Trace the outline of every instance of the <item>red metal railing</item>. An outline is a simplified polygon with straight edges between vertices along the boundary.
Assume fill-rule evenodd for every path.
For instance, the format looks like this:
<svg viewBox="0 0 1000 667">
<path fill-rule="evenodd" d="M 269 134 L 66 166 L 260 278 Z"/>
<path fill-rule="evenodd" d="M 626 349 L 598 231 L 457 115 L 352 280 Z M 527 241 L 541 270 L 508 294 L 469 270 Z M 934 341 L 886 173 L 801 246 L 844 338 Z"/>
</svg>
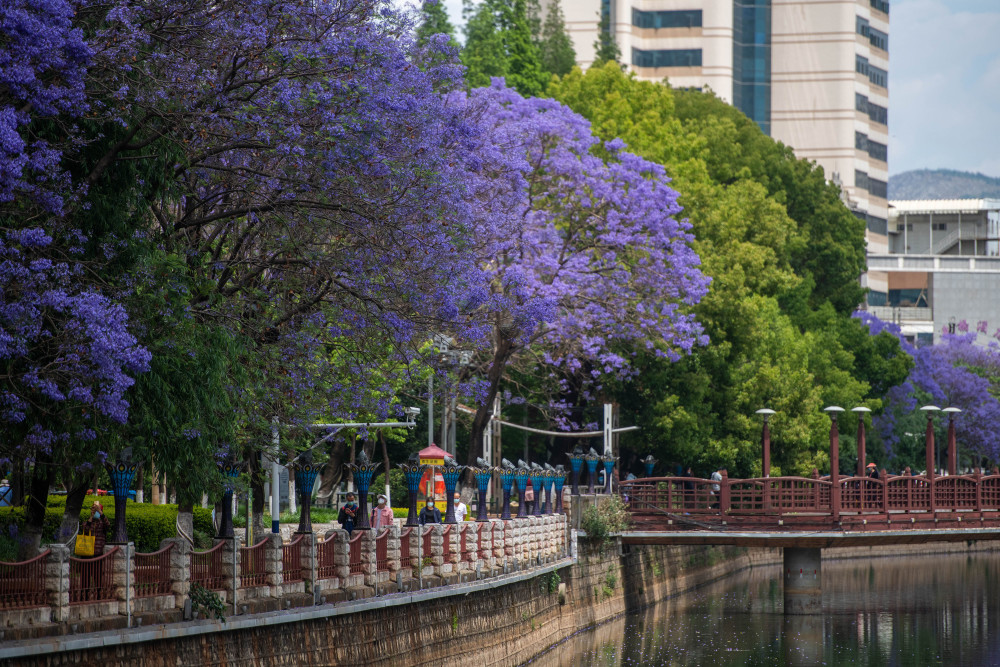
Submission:
<svg viewBox="0 0 1000 667">
<path fill-rule="evenodd" d="M 42 553 L 27 561 L 14 563 L 0 562 L 0 609 L 21 609 L 48 605 L 48 600 L 45 585 L 45 567 L 52 550 L 46 550 Z"/>
<path fill-rule="evenodd" d="M 446 524 L 442 532 L 442 552 L 445 564 L 446 563 L 450 562 L 450 558 L 453 552 L 451 537 L 452 529 L 455 524 Z"/>
<path fill-rule="evenodd" d="M 425 526 L 422 536 L 423 541 L 422 546 L 422 555 L 425 559 L 430 556 L 432 551 L 431 541 L 433 530 L 433 526 Z"/>
<path fill-rule="evenodd" d="M 913 513 L 918 523 L 932 513 L 939 518 L 942 512 L 959 513 L 978 512 L 987 514 L 1000 511 L 1000 475 L 984 476 L 978 473 L 970 475 L 950 475 L 934 477 L 905 475 L 876 478 L 849 476 L 838 478 L 835 497 L 833 484 L 829 477 L 785 477 L 709 480 L 689 478 L 651 478 L 622 482 L 621 489 L 632 515 L 647 522 L 690 515 L 694 518 L 716 516 L 755 518 L 757 523 L 777 522 L 778 517 L 800 520 L 816 517 L 818 521 L 871 514 L 882 515 L 895 525 L 900 514 Z"/>
<path fill-rule="evenodd" d="M 288 544 L 282 544 L 282 581 L 285 583 L 293 583 L 303 581 L 302 559 L 301 550 L 303 540 L 306 536 L 300 533 L 295 539 Z"/>
<path fill-rule="evenodd" d="M 331 538 L 317 544 L 317 579 L 328 579 L 336 577 L 335 552 L 335 546 L 336 542 L 331 536 Z"/>
<path fill-rule="evenodd" d="M 379 572 L 385 572 L 389 571 L 388 551 L 389 529 L 384 527 L 376 538 L 375 551 L 376 549 L 376 570 Z"/>
<path fill-rule="evenodd" d="M 191 552 L 190 579 L 191 585 L 196 583 L 209 590 L 225 590 L 227 581 L 224 570 L 223 553 L 225 542 L 221 542 L 213 548 L 202 552 Z"/>
<path fill-rule="evenodd" d="M 351 574 L 362 574 L 362 555 L 361 540 L 363 531 L 359 530 L 354 537 L 349 540 L 349 570 Z"/>
<path fill-rule="evenodd" d="M 115 554 L 121 549 L 116 546 L 106 553 L 99 557 L 81 559 L 70 557 L 70 577 L 69 596 L 71 605 L 114 600 L 115 596 L 114 574 L 113 567 Z"/>
<path fill-rule="evenodd" d="M 411 534 L 413 530 L 412 527 L 402 529 L 400 536 L 400 568 L 410 568 L 414 567 L 413 559 L 411 556 Z"/>
<path fill-rule="evenodd" d="M 240 547 L 240 557 L 239 572 L 242 587 L 261 586 L 267 584 L 266 561 L 266 546 L 269 539 L 265 538 L 253 546 L 245 547 Z"/>
<path fill-rule="evenodd" d="M 135 553 L 133 574 L 135 595 L 139 597 L 146 597 L 169 594 L 171 592 L 170 557 L 174 544 L 170 544 L 163 549 L 150 553 Z"/>
</svg>

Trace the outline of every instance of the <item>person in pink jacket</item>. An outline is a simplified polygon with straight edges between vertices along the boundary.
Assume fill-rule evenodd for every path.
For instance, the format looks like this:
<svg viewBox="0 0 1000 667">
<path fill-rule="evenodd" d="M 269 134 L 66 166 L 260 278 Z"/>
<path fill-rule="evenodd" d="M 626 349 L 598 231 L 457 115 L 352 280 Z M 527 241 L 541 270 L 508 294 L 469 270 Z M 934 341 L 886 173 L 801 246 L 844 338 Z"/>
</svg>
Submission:
<svg viewBox="0 0 1000 667">
<path fill-rule="evenodd" d="M 376 530 L 392 526 L 394 521 L 394 516 L 392 510 L 388 505 L 386 496 L 380 493 L 377 498 L 377 506 L 373 509 L 370 522 L 371 527 Z"/>
</svg>

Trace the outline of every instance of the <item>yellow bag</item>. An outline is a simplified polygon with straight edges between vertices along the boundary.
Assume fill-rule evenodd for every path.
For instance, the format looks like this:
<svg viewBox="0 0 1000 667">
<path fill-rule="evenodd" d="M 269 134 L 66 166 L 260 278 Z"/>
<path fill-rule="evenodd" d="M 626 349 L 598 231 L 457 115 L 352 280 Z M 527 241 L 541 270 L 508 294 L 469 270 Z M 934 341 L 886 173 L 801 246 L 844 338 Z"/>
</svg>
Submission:
<svg viewBox="0 0 1000 667">
<path fill-rule="evenodd" d="M 90 557 L 94 556 L 95 546 L 95 536 L 93 535 L 79 534 L 76 539 L 75 554 L 77 556 L 81 556 Z"/>
</svg>

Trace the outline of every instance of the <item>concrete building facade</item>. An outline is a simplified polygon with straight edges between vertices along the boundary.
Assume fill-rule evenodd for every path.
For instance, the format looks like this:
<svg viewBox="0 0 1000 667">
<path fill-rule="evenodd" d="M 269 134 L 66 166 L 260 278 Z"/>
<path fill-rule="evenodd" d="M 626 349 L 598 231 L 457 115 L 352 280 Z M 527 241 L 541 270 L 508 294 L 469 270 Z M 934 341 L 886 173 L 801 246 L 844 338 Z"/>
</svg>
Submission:
<svg viewBox="0 0 1000 667">
<path fill-rule="evenodd" d="M 641 80 L 666 80 L 675 88 L 710 89 L 723 100 L 736 106 L 771 136 L 791 146 L 798 157 L 813 160 L 824 168 L 827 178 L 841 185 L 846 205 L 866 222 L 869 252 L 888 253 L 887 151 L 888 133 L 889 0 L 574 0 L 561 2 L 580 65 L 585 68 L 593 62 L 601 15 L 606 15 L 624 61 Z M 887 304 L 888 278 L 884 272 L 871 271 L 861 279 L 870 290 L 869 304 Z"/>
<path fill-rule="evenodd" d="M 964 320 L 972 327 L 985 321 L 993 332 L 1000 325 L 1000 199 L 951 199 L 947 200 L 905 200 L 889 202 L 888 251 L 884 253 L 869 252 L 869 266 L 887 274 L 887 302 L 883 305 L 869 305 L 868 309 L 882 319 L 898 323 L 907 337 L 913 340 L 929 342 L 938 340 L 942 332 Z"/>
</svg>

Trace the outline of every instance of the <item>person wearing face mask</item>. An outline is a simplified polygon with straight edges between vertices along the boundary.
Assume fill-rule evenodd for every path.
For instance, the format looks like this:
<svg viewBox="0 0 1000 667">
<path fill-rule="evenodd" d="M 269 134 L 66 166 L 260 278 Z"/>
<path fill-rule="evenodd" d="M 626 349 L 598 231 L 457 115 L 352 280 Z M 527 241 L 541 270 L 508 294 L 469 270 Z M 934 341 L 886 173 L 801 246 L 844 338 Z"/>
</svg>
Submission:
<svg viewBox="0 0 1000 667">
<path fill-rule="evenodd" d="M 370 523 L 371 527 L 377 531 L 383 528 L 392 526 L 394 522 L 394 518 L 392 510 L 388 505 L 386 496 L 380 493 L 377 498 L 377 505 L 372 511 Z"/>
<path fill-rule="evenodd" d="M 106 541 L 106 533 L 110 527 L 110 523 L 103 511 L 103 507 L 100 502 L 95 500 L 91 507 L 91 517 L 84 524 L 82 531 L 86 534 L 94 536 L 94 557 L 99 556 L 103 554 Z"/>
<path fill-rule="evenodd" d="M 433 498 L 429 498 L 424 508 L 421 509 L 418 519 L 420 525 L 433 524 L 441 523 L 441 515 L 439 510 L 433 505 Z"/>
<path fill-rule="evenodd" d="M 338 521 L 341 525 L 342 529 L 347 531 L 349 537 L 354 528 L 358 507 L 355 501 L 354 493 L 348 493 L 346 497 L 346 502 L 341 508 L 338 514 Z"/>
</svg>

